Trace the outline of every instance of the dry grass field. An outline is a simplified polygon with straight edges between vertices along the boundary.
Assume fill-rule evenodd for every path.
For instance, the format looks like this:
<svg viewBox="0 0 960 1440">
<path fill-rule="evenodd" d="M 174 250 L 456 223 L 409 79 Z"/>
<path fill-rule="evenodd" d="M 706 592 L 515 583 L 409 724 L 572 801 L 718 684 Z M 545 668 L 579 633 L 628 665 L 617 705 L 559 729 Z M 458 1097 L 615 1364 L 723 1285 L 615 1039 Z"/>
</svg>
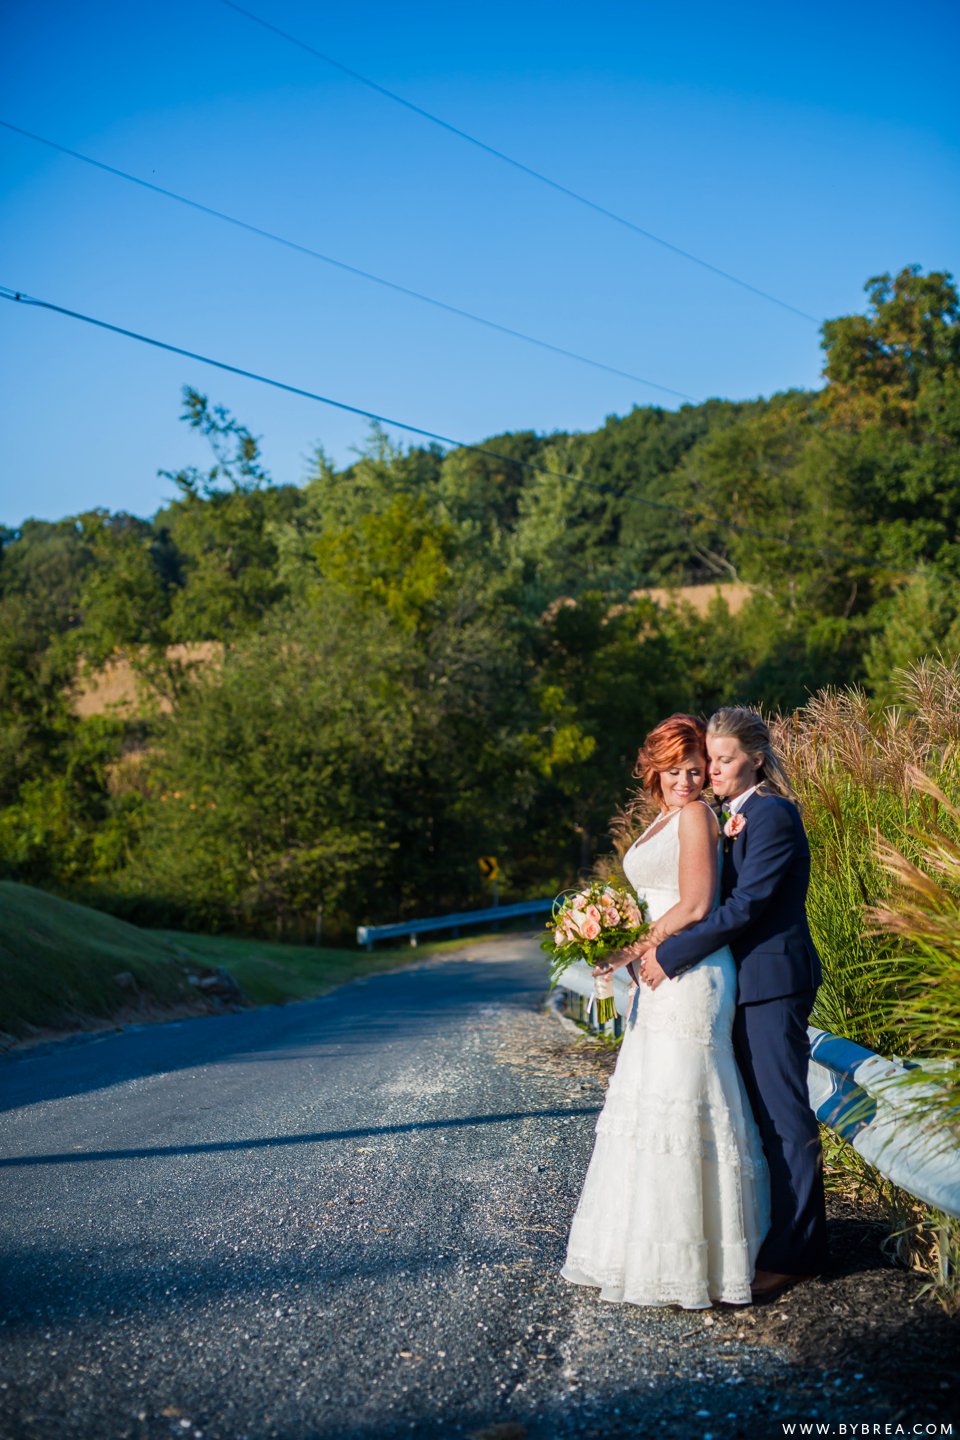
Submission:
<svg viewBox="0 0 960 1440">
<path fill-rule="evenodd" d="M 110 661 L 98 671 L 81 674 L 73 704 L 74 712 L 82 718 L 109 713 L 133 720 L 148 707 L 158 702 L 161 711 L 170 711 L 169 701 L 152 693 L 146 681 L 137 674 L 128 656 L 122 655 Z M 168 657 L 187 666 L 210 664 L 222 655 L 222 644 L 208 641 L 173 645 L 167 650 Z"/>
<path fill-rule="evenodd" d="M 634 596 L 646 596 L 662 607 L 683 603 L 690 604 L 699 616 L 705 615 L 711 603 L 718 597 L 723 599 L 732 615 L 738 613 L 751 596 L 751 586 L 734 582 L 718 582 L 713 584 L 700 584 L 668 588 L 664 587 L 643 588 L 633 592 Z"/>
</svg>

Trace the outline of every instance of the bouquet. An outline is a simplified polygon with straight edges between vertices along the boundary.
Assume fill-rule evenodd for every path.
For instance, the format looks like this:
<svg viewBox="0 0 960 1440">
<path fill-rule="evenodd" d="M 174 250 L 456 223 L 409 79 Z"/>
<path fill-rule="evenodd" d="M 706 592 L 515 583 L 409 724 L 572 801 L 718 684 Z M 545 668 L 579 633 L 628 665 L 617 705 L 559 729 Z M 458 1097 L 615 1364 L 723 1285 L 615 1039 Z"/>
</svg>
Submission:
<svg viewBox="0 0 960 1440">
<path fill-rule="evenodd" d="M 564 970 L 581 958 L 593 967 L 611 953 L 643 937 L 649 928 L 646 904 L 619 887 L 603 882 L 596 882 L 588 888 L 556 899 L 541 947 L 551 958 L 550 973 L 551 988 L 557 984 Z M 604 978 L 595 977 L 596 1016 L 599 1024 L 603 1024 L 615 1015 L 612 975 Z"/>
</svg>

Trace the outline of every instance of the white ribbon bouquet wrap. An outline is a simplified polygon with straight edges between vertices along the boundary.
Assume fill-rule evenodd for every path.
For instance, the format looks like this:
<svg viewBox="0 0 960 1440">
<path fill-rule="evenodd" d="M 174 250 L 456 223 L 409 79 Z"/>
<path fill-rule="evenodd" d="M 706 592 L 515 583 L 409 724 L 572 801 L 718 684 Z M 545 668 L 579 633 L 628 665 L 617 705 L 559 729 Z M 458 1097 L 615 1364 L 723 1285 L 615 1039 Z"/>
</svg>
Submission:
<svg viewBox="0 0 960 1440">
<path fill-rule="evenodd" d="M 612 953 L 642 938 L 650 927 L 645 902 L 618 886 L 599 881 L 586 888 L 557 898 L 540 947 L 549 955 L 551 988 L 556 986 L 567 966 L 581 959 L 593 967 Z M 604 1024 L 615 1015 L 612 974 L 602 977 L 594 977 L 596 1016 L 598 1024 Z"/>
</svg>

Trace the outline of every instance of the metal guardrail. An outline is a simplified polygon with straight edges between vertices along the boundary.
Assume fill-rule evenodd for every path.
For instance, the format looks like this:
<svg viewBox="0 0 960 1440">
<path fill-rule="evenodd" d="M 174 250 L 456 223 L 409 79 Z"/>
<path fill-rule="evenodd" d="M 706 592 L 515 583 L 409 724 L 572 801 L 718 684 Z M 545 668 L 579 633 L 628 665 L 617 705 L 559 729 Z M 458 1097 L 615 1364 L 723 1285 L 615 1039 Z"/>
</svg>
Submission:
<svg viewBox="0 0 960 1440">
<path fill-rule="evenodd" d="M 879 1056 L 852 1042 L 812 1026 L 807 1028 L 811 1043 L 811 1060 L 808 1075 L 808 1095 L 818 1119 L 837 1133 L 886 1178 L 944 1214 L 960 1218 L 960 1148 L 952 1135 L 924 1111 L 934 1089 L 933 1083 L 919 1086 L 909 1081 L 912 1065 Z M 558 989 L 578 998 L 582 1019 L 586 1000 L 594 993 L 591 968 L 581 961 L 565 969 Z M 626 1013 L 629 981 L 621 971 L 614 975 L 614 998 L 619 1018 L 609 1024 L 616 1034 L 621 1027 L 618 1019 Z"/>
<path fill-rule="evenodd" d="M 850 1041 L 810 1026 L 811 1052 L 808 1086 L 811 1104 L 820 1120 L 827 1124 L 888 1179 L 941 1212 L 960 1218 L 960 1150 L 955 1137 L 929 1113 L 929 1101 L 936 1096 L 934 1083 L 917 1084 L 911 1074 L 917 1064 L 882 1057 Z"/>
<path fill-rule="evenodd" d="M 357 931 L 357 943 L 371 951 L 376 941 L 409 936 L 411 945 L 417 945 L 417 934 L 450 929 L 455 936 L 460 929 L 471 925 L 499 921 L 513 917 L 538 914 L 552 910 L 554 902 L 552 898 L 520 902 L 474 911 L 455 913 L 394 924 L 371 926 L 358 926 Z"/>
</svg>

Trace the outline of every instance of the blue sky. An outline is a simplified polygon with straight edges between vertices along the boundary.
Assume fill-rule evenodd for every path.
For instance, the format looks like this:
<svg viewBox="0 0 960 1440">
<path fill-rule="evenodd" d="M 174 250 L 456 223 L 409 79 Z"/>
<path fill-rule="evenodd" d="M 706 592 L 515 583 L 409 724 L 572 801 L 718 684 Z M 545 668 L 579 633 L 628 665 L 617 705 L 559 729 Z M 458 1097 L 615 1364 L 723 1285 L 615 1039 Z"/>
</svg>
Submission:
<svg viewBox="0 0 960 1440">
<path fill-rule="evenodd" d="M 960 36 L 960 9 L 947 3 L 768 6 L 518 3 L 331 6 L 296 0 L 247 0 L 248 7 L 340 61 L 683 248 L 822 319 L 862 308 L 867 277 L 911 263 L 960 273 L 960 122 L 949 76 Z M 740 289 L 544 188 L 212 0 L 112 1 L 35 0 L 7 12 L 0 78 L 0 118 L 399 283 L 696 397 L 745 398 L 820 382 L 818 326 Z M 0 130 L 3 193 L 0 284 L 383 414 L 469 441 L 511 429 L 590 429 L 637 404 L 681 403 L 644 386 L 529 347 L 287 251 Z M 151 515 L 173 492 L 157 472 L 208 459 L 202 444 L 179 422 L 181 385 L 195 385 L 258 433 L 274 480 L 299 482 L 317 443 L 342 464 L 367 435 L 366 422 L 53 315 L 0 303 L 0 378 L 5 408 L 0 524 L 103 507 Z"/>
</svg>

